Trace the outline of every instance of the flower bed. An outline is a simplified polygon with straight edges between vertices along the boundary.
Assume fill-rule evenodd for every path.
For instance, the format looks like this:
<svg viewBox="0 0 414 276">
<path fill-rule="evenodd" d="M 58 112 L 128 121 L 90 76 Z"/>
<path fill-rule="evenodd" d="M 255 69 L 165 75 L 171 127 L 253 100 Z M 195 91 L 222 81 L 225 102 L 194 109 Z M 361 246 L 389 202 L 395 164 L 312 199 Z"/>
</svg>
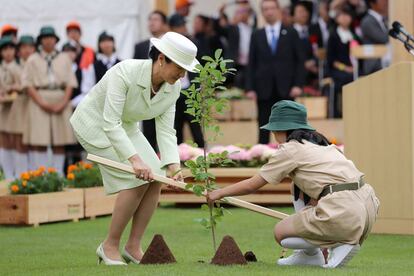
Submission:
<svg viewBox="0 0 414 276">
<path fill-rule="evenodd" d="M 20 178 L 13 181 L 9 184 L 10 195 L 0 196 L 0 224 L 20 224 L 33 225 L 37 226 L 41 223 L 69 220 L 77 221 L 79 218 L 83 218 L 84 211 L 83 204 L 83 195 L 82 191 L 76 191 L 64 190 L 64 181 L 63 177 L 59 176 L 54 168 L 49 168 L 41 167 L 37 170 L 22 173 Z"/>
<path fill-rule="evenodd" d="M 260 167 L 268 162 L 269 158 L 274 154 L 277 148 L 277 144 L 272 144 L 266 145 L 258 144 L 253 146 L 245 145 L 213 146 L 209 151 L 209 153 L 220 154 L 218 153 L 228 152 L 228 156 L 233 162 L 228 164 L 228 168 L 253 168 Z M 193 160 L 202 155 L 203 154 L 203 150 L 184 143 L 179 145 L 179 153 L 181 162 L 184 162 L 188 160 Z"/>
</svg>

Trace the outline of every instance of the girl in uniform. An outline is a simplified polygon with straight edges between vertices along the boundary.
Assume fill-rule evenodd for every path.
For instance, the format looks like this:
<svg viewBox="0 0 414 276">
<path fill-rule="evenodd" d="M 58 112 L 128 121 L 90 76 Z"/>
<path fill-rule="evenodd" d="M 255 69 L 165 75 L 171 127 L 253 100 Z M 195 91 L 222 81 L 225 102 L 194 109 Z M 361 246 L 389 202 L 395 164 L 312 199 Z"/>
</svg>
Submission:
<svg viewBox="0 0 414 276">
<path fill-rule="evenodd" d="M 30 100 L 28 104 L 28 112 L 30 120 L 27 135 L 23 137 L 24 142 L 30 145 L 32 152 L 32 162 L 35 167 L 52 165 L 57 169 L 58 173 L 63 174 L 64 156 L 64 146 L 75 143 L 75 138 L 71 127 L 69 121 L 72 111 L 70 104 L 70 100 L 73 88 L 77 86 L 76 78 L 72 70 L 72 63 L 69 57 L 66 53 L 60 53 L 56 51 L 55 46 L 59 39 L 52 27 L 46 26 L 41 28 L 37 41 L 40 46 L 40 51 L 30 56 L 24 68 L 23 77 L 23 87 L 27 89 Z M 53 153 L 52 160 L 48 160 L 47 149 L 50 145 Z"/>
<path fill-rule="evenodd" d="M 27 157 L 16 150 L 16 146 L 15 141 L 22 137 L 23 126 L 21 120 L 23 116 L 22 109 L 23 99 L 23 95 L 17 95 L 17 98 L 11 102 L 6 102 L 1 104 L 1 116 L 0 128 L 2 139 L 1 137 L 2 155 L 2 165 L 6 179 L 16 178 L 22 172 L 27 170 Z M 21 69 L 16 60 L 16 45 L 11 36 L 5 36 L 0 41 L 1 60 L 0 73 L 0 90 L 2 95 L 10 95 L 13 93 L 21 93 Z"/>
<path fill-rule="evenodd" d="M 259 173 L 251 178 L 219 190 L 212 191 L 207 197 L 210 202 L 229 196 L 245 195 L 253 192 L 267 183 L 278 184 L 284 177 L 289 176 L 300 190 L 309 196 L 314 205 L 309 205 L 305 208 L 283 220 L 275 226 L 274 234 L 277 242 L 285 248 L 297 249 L 292 256 L 278 261 L 278 265 L 316 265 L 332 268 L 345 265 L 357 252 L 369 233 L 376 218 L 379 202 L 372 187 L 364 182 L 363 175 L 355 166 L 352 161 L 348 160 L 335 145 L 330 145 L 324 136 L 315 131 L 307 122 L 305 106 L 292 101 L 280 101 L 274 105 L 267 125 L 261 127 L 272 132 L 280 146 L 267 164 L 262 167 Z M 320 248 L 331 248 L 326 265 Z"/>
</svg>

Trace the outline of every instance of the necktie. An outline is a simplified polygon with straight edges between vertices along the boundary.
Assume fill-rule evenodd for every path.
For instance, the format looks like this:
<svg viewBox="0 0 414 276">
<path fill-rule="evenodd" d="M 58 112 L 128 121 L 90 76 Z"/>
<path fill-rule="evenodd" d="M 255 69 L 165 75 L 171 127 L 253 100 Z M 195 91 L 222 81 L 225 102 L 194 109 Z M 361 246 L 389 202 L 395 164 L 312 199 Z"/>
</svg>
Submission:
<svg viewBox="0 0 414 276">
<path fill-rule="evenodd" d="M 277 46 L 277 41 L 278 43 L 277 39 L 276 34 L 274 29 L 272 27 L 271 32 L 271 49 L 273 56 L 276 52 Z"/>
<path fill-rule="evenodd" d="M 46 59 L 48 67 L 47 73 L 48 75 L 48 85 L 50 88 L 54 86 L 55 84 L 55 78 L 54 73 L 52 67 L 52 62 L 54 58 L 54 55 L 51 54 L 46 56 Z"/>
</svg>

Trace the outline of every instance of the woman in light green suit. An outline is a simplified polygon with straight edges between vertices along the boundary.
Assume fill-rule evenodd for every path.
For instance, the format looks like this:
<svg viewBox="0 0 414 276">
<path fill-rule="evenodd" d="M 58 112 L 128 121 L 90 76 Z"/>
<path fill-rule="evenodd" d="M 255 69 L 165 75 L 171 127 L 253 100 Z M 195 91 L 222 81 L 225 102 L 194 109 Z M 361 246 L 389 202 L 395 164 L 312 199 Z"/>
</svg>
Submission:
<svg viewBox="0 0 414 276">
<path fill-rule="evenodd" d="M 129 238 L 122 252 L 122 256 L 126 262 L 138 263 L 142 257 L 141 239 L 157 205 L 161 187 L 160 183 L 152 182 L 154 173 L 169 176 L 181 181 L 182 175 L 178 173 L 174 175 L 180 168 L 180 164 L 174 127 L 175 104 L 181 89 L 179 79 L 188 71 L 195 72 L 197 48 L 189 39 L 177 33 L 168 32 L 161 39 L 151 38 L 152 47 L 149 60 L 125 60 L 112 67 L 92 89 L 79 105 L 70 120 L 80 144 L 90 153 L 132 165 L 136 176 L 99 165 L 105 189 L 108 194 L 118 193 L 108 235 L 104 241 L 97 249 L 98 260 L 108 265 L 125 265 L 120 256 L 119 245 L 121 236 L 128 222 L 132 217 L 132 225 Z M 155 118 L 157 140 L 160 152 L 160 160 L 138 127 L 138 121 Z"/>
</svg>

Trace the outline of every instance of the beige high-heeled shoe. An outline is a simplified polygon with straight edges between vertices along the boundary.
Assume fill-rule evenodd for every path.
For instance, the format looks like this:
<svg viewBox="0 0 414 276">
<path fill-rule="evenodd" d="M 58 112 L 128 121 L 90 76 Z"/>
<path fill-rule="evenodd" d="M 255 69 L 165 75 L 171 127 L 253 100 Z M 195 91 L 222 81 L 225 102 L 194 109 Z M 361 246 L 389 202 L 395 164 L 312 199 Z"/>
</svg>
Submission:
<svg viewBox="0 0 414 276">
<path fill-rule="evenodd" d="M 96 253 L 98 257 L 98 264 L 99 264 L 103 261 L 105 265 L 127 265 L 125 262 L 116 260 L 112 260 L 107 257 L 104 252 L 103 246 L 102 242 L 97 249 L 96 252 Z"/>
<path fill-rule="evenodd" d="M 121 254 L 124 259 L 127 262 L 125 263 L 129 263 L 131 262 L 135 264 L 140 264 L 140 260 L 135 259 L 133 256 L 126 251 L 125 247 L 124 247 L 122 252 Z"/>
</svg>

